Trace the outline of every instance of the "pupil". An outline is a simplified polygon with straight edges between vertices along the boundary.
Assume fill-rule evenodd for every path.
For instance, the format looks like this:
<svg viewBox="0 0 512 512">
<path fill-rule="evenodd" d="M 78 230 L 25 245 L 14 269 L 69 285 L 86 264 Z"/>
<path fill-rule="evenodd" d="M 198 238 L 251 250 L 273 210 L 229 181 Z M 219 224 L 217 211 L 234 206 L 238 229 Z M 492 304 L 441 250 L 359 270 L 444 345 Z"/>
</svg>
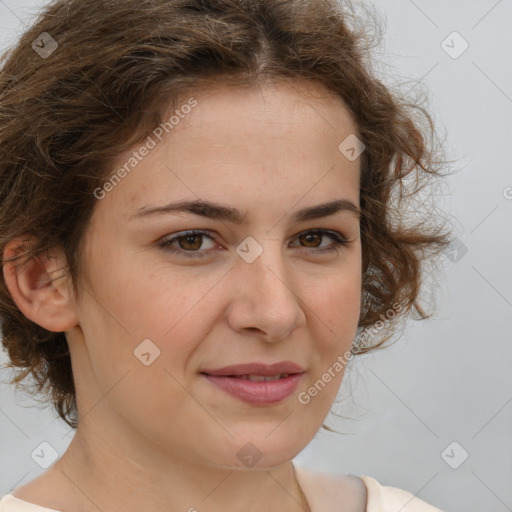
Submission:
<svg viewBox="0 0 512 512">
<path fill-rule="evenodd" d="M 316 237 L 317 238 L 320 236 L 317 234 L 306 234 L 308 235 L 303 235 L 303 238 L 306 238 L 307 240 L 306 244 L 314 241 L 312 239 Z"/>
<path fill-rule="evenodd" d="M 191 247 L 183 247 L 181 248 L 188 249 L 197 249 L 201 246 L 201 242 L 197 243 L 197 240 L 201 238 L 200 237 L 199 235 L 188 235 L 184 237 L 185 241 L 185 245 L 189 244 L 189 243 L 193 246 Z M 190 241 L 195 239 L 196 240 L 196 244 L 194 244 L 194 243 Z"/>
</svg>

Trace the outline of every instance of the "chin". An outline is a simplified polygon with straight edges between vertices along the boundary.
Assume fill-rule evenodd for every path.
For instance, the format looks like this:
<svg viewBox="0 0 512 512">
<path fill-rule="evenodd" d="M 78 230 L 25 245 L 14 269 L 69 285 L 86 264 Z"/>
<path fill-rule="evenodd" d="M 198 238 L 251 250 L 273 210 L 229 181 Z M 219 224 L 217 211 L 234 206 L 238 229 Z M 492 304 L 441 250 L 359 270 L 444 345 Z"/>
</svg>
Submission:
<svg viewBox="0 0 512 512">
<path fill-rule="evenodd" d="M 282 434 L 278 434 L 279 427 L 275 424 L 266 428 L 256 435 L 239 436 L 235 435 L 228 442 L 224 441 L 211 448 L 209 459 L 210 464 L 230 470 L 269 470 L 280 466 L 289 462 L 299 454 L 313 438 L 314 434 L 310 437 L 304 436 L 303 432 L 298 437 L 291 437 L 289 431 L 283 428 Z"/>
</svg>

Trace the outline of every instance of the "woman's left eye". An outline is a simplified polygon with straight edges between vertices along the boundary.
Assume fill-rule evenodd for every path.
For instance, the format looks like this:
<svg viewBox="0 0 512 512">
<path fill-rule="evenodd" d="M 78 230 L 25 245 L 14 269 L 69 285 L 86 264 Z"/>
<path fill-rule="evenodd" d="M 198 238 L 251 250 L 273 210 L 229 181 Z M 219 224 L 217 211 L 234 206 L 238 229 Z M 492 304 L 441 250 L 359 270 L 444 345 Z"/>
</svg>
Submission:
<svg viewBox="0 0 512 512">
<path fill-rule="evenodd" d="M 193 230 L 184 232 L 172 237 L 161 240 L 158 244 L 159 248 L 164 248 L 172 253 L 182 255 L 186 257 L 203 257 L 207 255 L 204 250 L 199 250 L 203 243 L 202 239 L 206 238 L 213 242 L 213 238 L 209 233 L 204 231 Z M 295 236 L 302 243 L 313 244 L 312 250 L 305 251 L 309 253 L 325 253 L 338 252 L 341 245 L 345 245 L 349 243 L 340 233 L 334 231 L 320 230 L 310 230 Z M 322 248 L 315 247 L 316 243 L 323 238 L 330 238 L 334 243 Z M 175 247 L 174 243 L 178 243 L 179 247 Z"/>
</svg>

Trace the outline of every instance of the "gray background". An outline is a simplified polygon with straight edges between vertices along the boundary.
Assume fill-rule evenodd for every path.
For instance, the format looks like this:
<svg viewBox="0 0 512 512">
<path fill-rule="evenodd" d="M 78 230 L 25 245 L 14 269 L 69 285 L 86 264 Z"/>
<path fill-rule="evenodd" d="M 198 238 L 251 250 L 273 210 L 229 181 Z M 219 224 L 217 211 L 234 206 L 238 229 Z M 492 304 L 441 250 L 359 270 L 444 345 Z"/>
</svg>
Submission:
<svg viewBox="0 0 512 512">
<path fill-rule="evenodd" d="M 447 254 L 443 261 L 444 274 L 432 286 L 436 294 L 437 312 L 431 320 L 419 322 L 410 321 L 398 342 L 388 349 L 354 359 L 345 376 L 336 411 L 347 419 L 330 415 L 327 423 L 343 435 L 321 430 L 309 446 L 297 457 L 296 463 L 334 472 L 373 476 L 383 484 L 403 488 L 446 511 L 512 512 L 512 376 L 512 271 L 512 175 L 509 153 L 512 143 L 512 67 L 510 55 L 512 48 L 512 0 L 452 1 L 388 0 L 374 4 L 386 22 L 385 39 L 376 56 L 381 63 L 382 80 L 406 82 L 405 89 L 427 89 L 438 130 L 446 135 L 446 146 L 458 172 L 448 179 L 448 189 L 438 196 L 441 206 L 453 215 L 453 227 L 460 242 L 458 251 Z M 70 429 L 47 408 L 42 407 L 5 384 L 0 384 L 0 496 L 46 471 L 35 463 L 30 454 L 43 442 L 48 442 L 61 456 L 71 439 Z M 15 42 L 40 1 L 0 0 L 0 45 Z M 457 57 L 465 42 L 452 32 L 457 31 L 470 47 Z M 0 379 L 5 382 L 8 369 L 0 369 Z M 0 366 L 6 361 L 5 353 L 0 355 Z"/>
</svg>

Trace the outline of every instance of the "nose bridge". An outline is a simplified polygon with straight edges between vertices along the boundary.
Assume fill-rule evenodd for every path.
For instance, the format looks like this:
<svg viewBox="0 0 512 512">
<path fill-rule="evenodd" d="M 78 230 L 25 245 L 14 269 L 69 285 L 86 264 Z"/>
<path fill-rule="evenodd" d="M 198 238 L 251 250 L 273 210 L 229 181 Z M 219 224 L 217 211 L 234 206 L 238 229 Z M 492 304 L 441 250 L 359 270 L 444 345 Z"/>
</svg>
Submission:
<svg viewBox="0 0 512 512">
<path fill-rule="evenodd" d="M 235 302 L 230 325 L 237 328 L 256 328 L 264 332 L 272 339 L 282 339 L 302 321 L 304 317 L 298 298 L 289 277 L 291 273 L 280 240 L 267 236 L 257 239 L 249 237 L 236 249 L 242 260 L 237 263 L 237 277 L 240 281 L 237 287 L 237 296 L 232 298 Z"/>
<path fill-rule="evenodd" d="M 248 237 L 237 249 L 238 253 L 244 261 L 244 263 L 240 262 L 244 270 L 244 278 L 259 288 L 275 287 L 277 291 L 282 287 L 290 286 L 286 277 L 289 273 L 285 260 L 286 256 L 283 252 L 280 240 L 269 236 L 259 236 L 257 240 L 252 237 Z"/>
</svg>

